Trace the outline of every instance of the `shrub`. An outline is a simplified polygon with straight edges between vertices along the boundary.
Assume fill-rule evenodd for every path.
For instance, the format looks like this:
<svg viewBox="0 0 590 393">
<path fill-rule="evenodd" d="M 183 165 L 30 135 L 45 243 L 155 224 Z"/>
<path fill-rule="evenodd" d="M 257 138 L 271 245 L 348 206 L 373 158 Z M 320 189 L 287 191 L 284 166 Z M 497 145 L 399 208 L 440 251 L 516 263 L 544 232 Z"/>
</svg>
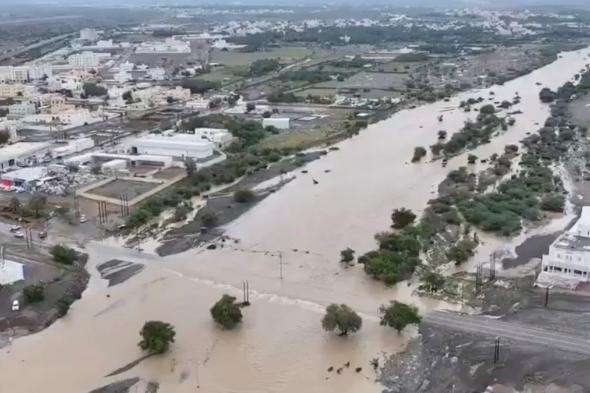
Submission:
<svg viewBox="0 0 590 393">
<path fill-rule="evenodd" d="M 546 211 L 557 212 L 562 213 L 565 207 L 565 198 L 562 194 L 553 193 L 551 194 L 544 195 L 541 201 L 541 209 Z"/>
<path fill-rule="evenodd" d="M 27 285 L 23 290 L 23 294 L 26 302 L 31 303 L 40 302 L 44 300 L 45 296 L 45 289 L 44 285 L 40 284 Z"/>
<path fill-rule="evenodd" d="M 202 224 L 207 227 L 213 227 L 217 225 L 218 219 L 217 215 L 212 211 L 207 211 L 202 214 L 201 219 Z"/>
<path fill-rule="evenodd" d="M 412 163 L 418 162 L 424 157 L 425 157 L 427 152 L 425 148 L 420 146 L 414 149 L 414 154 L 411 161 L 414 162 Z"/>
<path fill-rule="evenodd" d="M 256 197 L 255 193 L 248 189 L 239 189 L 241 190 L 236 190 L 233 195 L 233 198 L 235 202 L 240 203 L 245 203 L 252 202 L 255 198 Z"/>
<path fill-rule="evenodd" d="M 340 252 L 341 258 L 341 262 L 348 263 L 352 262 L 354 259 L 354 255 L 355 251 L 350 248 L 346 248 Z"/>
<path fill-rule="evenodd" d="M 216 302 L 210 310 L 213 319 L 221 326 L 226 329 L 231 329 L 238 325 L 242 320 L 242 314 L 239 305 L 235 302 L 236 298 L 230 295 L 224 294 L 220 300 Z"/>
<path fill-rule="evenodd" d="M 52 247 L 50 251 L 54 261 L 62 264 L 71 265 L 76 261 L 77 257 L 76 251 L 66 246 L 60 245 L 59 244 Z"/>
<path fill-rule="evenodd" d="M 175 330 L 171 324 L 160 321 L 147 321 L 140 332 L 142 339 L 138 344 L 142 350 L 146 350 L 155 354 L 161 354 L 167 351 L 171 343 L 175 342 Z"/>
<path fill-rule="evenodd" d="M 411 210 L 404 208 L 396 209 L 392 213 L 391 217 L 393 224 L 392 226 L 397 229 L 401 229 L 411 224 L 416 220 L 416 216 Z"/>
</svg>

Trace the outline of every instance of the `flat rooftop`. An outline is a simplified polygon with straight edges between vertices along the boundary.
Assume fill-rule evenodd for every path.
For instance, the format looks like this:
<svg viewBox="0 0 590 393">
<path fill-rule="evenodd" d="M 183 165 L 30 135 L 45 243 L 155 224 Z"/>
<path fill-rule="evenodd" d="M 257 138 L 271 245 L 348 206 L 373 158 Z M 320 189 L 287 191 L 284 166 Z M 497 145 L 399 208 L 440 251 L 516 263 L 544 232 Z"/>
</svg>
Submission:
<svg viewBox="0 0 590 393">
<path fill-rule="evenodd" d="M 42 142 L 17 142 L 17 143 L 6 145 L 0 148 L 0 162 L 7 161 L 11 159 L 16 159 L 30 155 L 32 155 L 39 151 L 50 147 L 52 145 L 50 143 Z"/>
</svg>

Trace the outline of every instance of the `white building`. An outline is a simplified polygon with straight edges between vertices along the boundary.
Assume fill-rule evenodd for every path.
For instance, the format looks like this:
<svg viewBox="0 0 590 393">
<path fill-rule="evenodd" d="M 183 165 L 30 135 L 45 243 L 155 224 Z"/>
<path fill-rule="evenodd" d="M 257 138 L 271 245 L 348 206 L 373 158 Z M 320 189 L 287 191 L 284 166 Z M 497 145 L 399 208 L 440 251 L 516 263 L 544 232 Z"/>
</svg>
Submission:
<svg viewBox="0 0 590 393">
<path fill-rule="evenodd" d="M 5 83 L 0 83 L 0 97 L 15 97 L 20 95 L 20 96 L 24 95 L 25 89 L 25 85 L 24 85 L 20 83 L 9 84 Z"/>
<path fill-rule="evenodd" d="M 15 119 L 21 118 L 30 115 L 36 114 L 37 110 L 37 107 L 35 103 L 28 101 L 25 101 L 11 105 L 8 107 L 9 111 L 9 117 Z"/>
<path fill-rule="evenodd" d="M 217 148 L 222 148 L 226 147 L 231 144 L 234 139 L 232 135 L 227 129 L 209 128 L 196 128 L 194 131 L 194 135 L 202 139 L 207 140 L 214 143 Z"/>
<path fill-rule="evenodd" d="M 80 39 L 83 40 L 91 41 L 95 41 L 99 38 L 98 32 L 94 29 L 89 28 L 85 28 L 80 30 Z"/>
<path fill-rule="evenodd" d="M 140 154 L 162 156 L 167 156 L 177 158 L 181 158 L 190 157 L 196 160 L 203 160 L 212 156 L 214 152 L 214 144 L 197 136 L 188 134 L 173 134 L 169 136 L 155 135 L 151 135 L 136 139 L 131 144 L 131 149 L 133 153 Z"/>
<path fill-rule="evenodd" d="M 590 281 L 590 206 L 585 206 L 582 211 L 582 215 L 572 228 L 556 239 L 554 243 L 550 246 L 548 255 L 544 255 L 542 259 L 542 271 L 537 280 L 538 284 L 543 286 L 554 285 L 560 286 L 562 285 L 575 288 L 578 283 Z"/>
<path fill-rule="evenodd" d="M 0 150 L 0 169 L 4 169 L 15 166 L 18 163 L 22 163 L 35 162 L 49 151 L 51 144 L 43 142 L 18 142 L 11 145 L 3 146 Z"/>
<path fill-rule="evenodd" d="M 68 63 L 73 67 L 77 68 L 88 69 L 97 68 L 100 64 L 101 61 L 110 57 L 110 53 L 97 53 L 88 51 L 84 51 L 84 52 L 77 54 L 70 55 L 68 58 Z"/>
<path fill-rule="evenodd" d="M 262 126 L 265 127 L 272 126 L 278 129 L 289 129 L 290 125 L 290 119 L 288 118 L 264 118 L 262 122 Z"/>
<path fill-rule="evenodd" d="M 136 49 L 135 53 L 141 54 L 162 53 L 191 53 L 191 48 L 189 42 L 177 40 L 173 37 L 172 38 L 168 38 L 163 42 L 151 42 L 141 43 Z"/>
<path fill-rule="evenodd" d="M 33 80 L 41 79 L 47 77 L 51 77 L 53 73 L 51 65 L 34 65 L 28 66 L 24 66 L 0 66 L 0 82 L 26 82 Z"/>
</svg>

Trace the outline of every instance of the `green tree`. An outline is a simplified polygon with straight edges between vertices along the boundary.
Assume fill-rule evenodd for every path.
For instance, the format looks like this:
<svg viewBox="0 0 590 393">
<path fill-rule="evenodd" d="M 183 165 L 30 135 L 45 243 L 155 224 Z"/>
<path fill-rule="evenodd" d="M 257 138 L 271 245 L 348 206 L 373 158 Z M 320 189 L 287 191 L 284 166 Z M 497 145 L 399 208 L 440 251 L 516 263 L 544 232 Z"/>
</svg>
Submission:
<svg viewBox="0 0 590 393">
<path fill-rule="evenodd" d="M 168 323 L 160 321 L 147 321 L 144 325 L 140 332 L 142 339 L 138 344 L 142 350 L 144 350 L 154 354 L 161 354 L 165 352 L 169 349 L 171 343 L 175 342 L 175 331 L 173 326 Z"/>
<path fill-rule="evenodd" d="M 426 156 L 427 152 L 425 148 L 420 146 L 416 147 L 415 147 L 413 156 L 411 162 L 416 163 L 414 162 L 419 162 L 422 158 Z"/>
<path fill-rule="evenodd" d="M 238 325 L 242 320 L 243 316 L 239 305 L 235 302 L 236 298 L 225 293 L 220 300 L 216 302 L 210 310 L 211 315 L 214 320 L 225 329 L 232 329 Z"/>
<path fill-rule="evenodd" d="M 83 88 L 84 94 L 86 97 L 97 96 L 97 97 L 106 95 L 108 91 L 105 87 L 97 85 L 96 83 L 86 82 L 88 83 L 84 83 Z"/>
<path fill-rule="evenodd" d="M 393 222 L 393 228 L 400 229 L 404 228 L 414 222 L 417 216 L 410 210 L 405 208 L 401 208 L 400 209 L 396 209 L 392 212 L 391 218 Z"/>
<path fill-rule="evenodd" d="M 197 169 L 195 160 L 191 157 L 186 157 L 184 160 L 185 169 L 188 177 L 192 177 L 196 170 Z"/>
<path fill-rule="evenodd" d="M 541 209 L 546 211 L 557 212 L 562 213 L 565 207 L 565 197 L 560 194 L 554 193 L 552 194 L 548 194 L 544 196 L 541 201 Z"/>
<path fill-rule="evenodd" d="M 8 207 L 10 211 L 16 214 L 22 213 L 21 212 L 22 206 L 20 200 L 15 196 L 14 196 L 9 200 L 9 204 Z"/>
<path fill-rule="evenodd" d="M 383 326 L 388 326 L 396 329 L 400 333 L 408 324 L 419 324 L 421 321 L 421 317 L 419 316 L 417 308 L 414 306 L 395 301 L 393 301 L 387 306 L 383 304 L 380 308 L 381 319 L 380 324 Z"/>
<path fill-rule="evenodd" d="M 326 331 L 330 331 L 338 330 L 342 336 L 346 336 L 349 333 L 353 333 L 361 329 L 362 324 L 362 320 L 360 316 L 348 306 L 344 304 L 340 305 L 332 304 L 327 307 L 325 315 L 322 320 L 322 326 Z"/>
<path fill-rule="evenodd" d="M 10 133 L 6 131 L 0 131 L 0 144 L 4 144 L 8 142 L 10 139 Z"/>
<path fill-rule="evenodd" d="M 36 193 L 31 196 L 31 197 L 27 205 L 27 209 L 32 213 L 35 218 L 39 218 L 41 214 L 41 211 L 46 207 L 46 203 L 47 201 L 45 196 L 37 193 Z"/>
<path fill-rule="evenodd" d="M 432 271 L 427 271 L 422 275 L 420 288 L 428 292 L 432 293 L 437 292 L 443 288 L 445 283 L 445 278 L 440 274 L 436 272 Z"/>
<path fill-rule="evenodd" d="M 55 262 L 67 265 L 72 265 L 77 258 L 76 251 L 66 246 L 61 245 L 57 244 L 51 248 L 50 252 Z"/>
<path fill-rule="evenodd" d="M 201 215 L 201 220 L 202 224 L 206 227 L 214 227 L 218 222 L 218 218 L 216 214 L 212 211 L 206 211 Z"/>
<path fill-rule="evenodd" d="M 23 290 L 23 294 L 26 302 L 31 303 L 40 302 L 44 300 L 45 296 L 45 288 L 43 284 L 34 284 L 26 286 Z"/>
<path fill-rule="evenodd" d="M 355 252 L 354 250 L 350 248 L 346 248 L 340 252 L 341 258 L 341 262 L 348 263 L 352 262 L 354 260 L 354 256 Z"/>
</svg>

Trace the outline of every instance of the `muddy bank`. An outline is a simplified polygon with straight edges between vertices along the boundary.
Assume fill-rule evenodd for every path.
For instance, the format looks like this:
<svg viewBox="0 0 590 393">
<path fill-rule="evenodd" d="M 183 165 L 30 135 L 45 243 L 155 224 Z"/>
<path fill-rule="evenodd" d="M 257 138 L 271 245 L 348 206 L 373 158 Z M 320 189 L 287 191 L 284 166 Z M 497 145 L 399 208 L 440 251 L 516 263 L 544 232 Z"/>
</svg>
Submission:
<svg viewBox="0 0 590 393">
<path fill-rule="evenodd" d="M 157 393 L 159 387 L 158 383 L 152 382 L 146 382 L 142 380 L 141 381 L 138 377 L 134 377 L 112 383 L 91 391 L 90 393 L 131 393 L 129 392 L 138 393 Z"/>
<path fill-rule="evenodd" d="M 388 359 L 381 371 L 380 381 L 386 386 L 386 393 L 429 393 L 452 392 L 458 393 L 487 392 L 500 392 L 499 385 L 505 386 L 503 392 L 514 392 L 521 391 L 531 385 L 547 386 L 552 384 L 566 388 L 566 391 L 588 391 L 590 387 L 590 377 L 587 373 L 590 361 L 584 357 L 554 350 L 550 351 L 543 347 L 522 344 L 503 340 L 500 350 L 499 360 L 495 365 L 493 359 L 495 342 L 494 338 L 459 332 L 423 324 L 420 329 L 421 336 L 411 342 L 403 353 Z"/>
<path fill-rule="evenodd" d="M 162 245 L 157 248 L 156 252 L 161 256 L 176 254 L 212 241 L 223 235 L 222 227 L 234 221 L 272 193 L 279 189 L 293 178 L 291 174 L 286 175 L 300 167 L 325 155 L 325 150 L 307 153 L 301 153 L 295 156 L 281 161 L 265 169 L 246 176 L 235 184 L 217 193 L 209 195 L 206 206 L 199 211 L 191 222 L 181 227 L 167 232 L 162 241 Z M 276 183 L 256 192 L 255 198 L 251 201 L 238 203 L 233 199 L 233 191 L 243 189 L 251 189 L 273 179 L 279 179 Z M 203 216 L 212 214 L 216 217 L 214 225 L 204 225 Z M 281 175 L 285 175 L 284 179 L 280 179 Z"/>
</svg>

